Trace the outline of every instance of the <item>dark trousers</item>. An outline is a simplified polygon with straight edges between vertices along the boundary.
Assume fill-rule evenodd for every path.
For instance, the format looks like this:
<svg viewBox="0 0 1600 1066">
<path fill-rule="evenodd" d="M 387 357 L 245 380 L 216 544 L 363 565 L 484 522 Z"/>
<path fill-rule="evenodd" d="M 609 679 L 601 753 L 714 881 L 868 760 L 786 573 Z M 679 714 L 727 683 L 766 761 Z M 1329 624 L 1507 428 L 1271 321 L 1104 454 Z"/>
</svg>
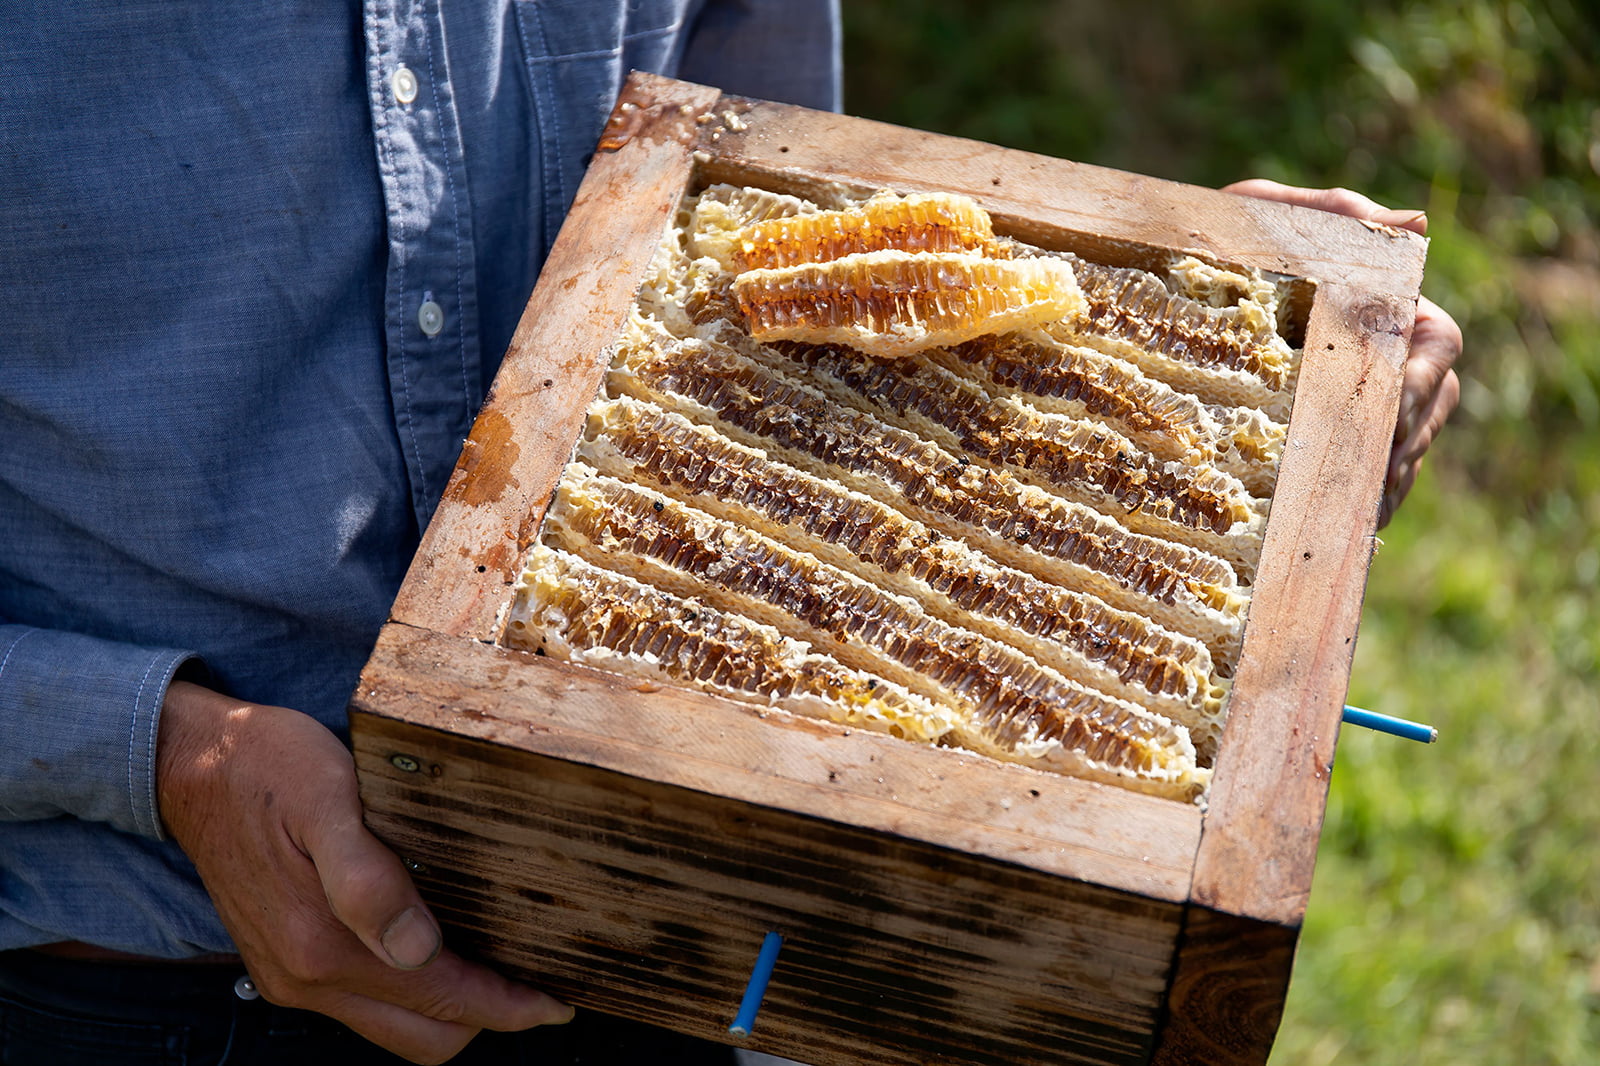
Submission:
<svg viewBox="0 0 1600 1066">
<path fill-rule="evenodd" d="M 245 1000 L 234 992 L 243 969 L 225 965 L 90 962 L 16 951 L 0 953 L 0 1066 L 370 1066 L 393 1066 L 402 1062 L 322 1015 L 275 1006 L 260 998 Z M 515 1034 L 483 1032 L 452 1062 L 466 1066 L 734 1066 L 732 1049 L 580 1009 L 572 1023 Z"/>
</svg>

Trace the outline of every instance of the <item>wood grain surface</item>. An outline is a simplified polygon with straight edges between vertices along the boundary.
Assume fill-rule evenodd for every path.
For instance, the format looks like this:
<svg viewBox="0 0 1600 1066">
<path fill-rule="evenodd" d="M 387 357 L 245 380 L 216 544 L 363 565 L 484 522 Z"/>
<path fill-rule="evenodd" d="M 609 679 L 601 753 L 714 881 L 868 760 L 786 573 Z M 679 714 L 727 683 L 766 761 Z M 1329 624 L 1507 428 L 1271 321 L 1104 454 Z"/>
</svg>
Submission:
<svg viewBox="0 0 1600 1066">
<path fill-rule="evenodd" d="M 645 270 L 691 178 L 698 117 L 708 113 L 720 94 L 715 90 L 680 82 L 658 83 L 648 97 L 631 82 L 633 97 L 619 102 L 620 121 L 608 128 L 609 141 L 596 153 L 547 260 L 498 373 L 392 609 L 391 617 L 451 633 L 490 641 L 522 558 L 537 534 L 552 485 L 569 458 L 587 406 L 596 395 L 605 367 L 604 349 L 616 338 Z"/>
<path fill-rule="evenodd" d="M 743 802 L 776 807 L 896 837 L 967 851 L 1055 876 L 1093 882 L 1171 903 L 1186 900 L 1202 818 L 1193 806 L 970 755 L 734 702 L 710 694 L 644 683 L 468 640 L 394 624 L 385 627 L 350 708 L 356 734 L 388 718 L 483 742 L 483 750 L 520 750 Z"/>
<path fill-rule="evenodd" d="M 1281 925 L 1299 926 L 1308 900 L 1335 743 L 1348 681 L 1409 338 L 1415 315 L 1415 302 L 1342 284 L 1323 283 L 1313 308 L 1290 431 L 1272 509 L 1197 861 L 1192 897 L 1209 908 Z"/>
<path fill-rule="evenodd" d="M 1281 1018 L 1285 990 L 1289 981 L 1298 929 L 1246 919 L 1192 906 L 1186 912 L 1177 961 L 1167 1003 L 1167 1010 L 1152 1061 L 1153 1066 L 1237 1066 L 1267 1062 Z"/>
<path fill-rule="evenodd" d="M 787 941 L 750 1045 L 815 1063 L 952 1061 L 990 1063 L 1143 1062 L 1164 996 L 1180 908 L 998 865 L 955 852 L 905 842 L 542 757 L 504 751 L 490 758 L 460 738 L 442 736 L 429 745 L 428 777 L 420 792 L 386 760 L 386 745 L 418 750 L 417 728 L 393 723 L 358 750 L 373 827 L 419 869 L 417 881 L 457 947 L 586 1008 L 619 1013 L 724 1042 L 764 932 L 779 931 Z"/>
</svg>

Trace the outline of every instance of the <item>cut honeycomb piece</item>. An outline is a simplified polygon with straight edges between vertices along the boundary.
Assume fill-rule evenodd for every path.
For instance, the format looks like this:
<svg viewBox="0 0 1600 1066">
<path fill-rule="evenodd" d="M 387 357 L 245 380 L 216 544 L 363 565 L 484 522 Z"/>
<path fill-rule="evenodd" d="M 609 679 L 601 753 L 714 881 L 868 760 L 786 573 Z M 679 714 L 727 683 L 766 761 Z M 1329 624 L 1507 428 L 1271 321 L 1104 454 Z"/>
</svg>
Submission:
<svg viewBox="0 0 1600 1066">
<path fill-rule="evenodd" d="M 950 733 L 956 722 L 953 713 L 889 681 L 848 668 L 765 625 L 648 586 L 626 576 L 593 565 L 572 554 L 541 546 L 533 550 L 515 587 L 503 644 L 633 677 L 687 683 L 721 694 L 926 742 L 937 741 Z"/>
<path fill-rule="evenodd" d="M 1113 514 L 1132 530 L 1180 540 L 1228 558 L 1247 572 L 1253 572 L 1264 520 L 1264 503 L 1253 498 L 1237 480 L 1205 464 L 1156 458 L 1101 422 L 1043 413 L 1010 397 L 993 398 L 976 383 L 919 354 L 884 362 L 840 346 L 784 345 L 785 371 L 796 366 L 806 382 L 842 402 L 866 408 L 893 424 L 955 452 L 1008 468 L 1022 480 Z"/>
<path fill-rule="evenodd" d="M 578 457 L 606 474 L 648 483 L 721 517 L 803 549 L 866 580 L 913 599 L 944 620 L 1017 647 L 1070 678 L 1160 711 L 1189 727 L 1198 748 L 1208 752 L 1220 731 L 1220 686 L 1213 680 L 1210 655 L 1200 642 L 1166 631 L 1141 616 L 1113 609 L 1095 597 L 1050 585 L 1027 573 L 1001 565 L 957 539 L 944 536 L 872 498 L 775 461 L 716 432 L 653 405 L 622 397 L 592 407 Z"/>
<path fill-rule="evenodd" d="M 1224 455 L 1230 450 L 1238 456 L 1238 462 L 1275 469 L 1281 458 L 1283 445 L 1287 435 L 1287 425 L 1272 419 L 1260 410 L 1247 407 L 1216 407 L 1207 408 L 1227 445 Z"/>
<path fill-rule="evenodd" d="M 755 223 L 817 212 L 817 205 L 800 198 L 749 187 L 719 184 L 708 187 L 695 200 L 687 228 L 687 245 L 691 256 L 712 258 L 725 270 L 735 268 L 736 243 L 742 230 Z"/>
<path fill-rule="evenodd" d="M 759 188 L 720 183 L 706 187 L 695 199 L 697 215 L 696 222 L 739 230 L 757 223 L 804 214 L 817 213 L 819 206 L 808 199 Z"/>
<path fill-rule="evenodd" d="M 1079 283 L 1089 306 L 1086 314 L 1058 332 L 1066 340 L 1076 339 L 1135 362 L 1144 372 L 1195 394 L 1207 402 L 1261 408 L 1278 419 L 1286 419 L 1295 367 L 1294 353 L 1255 306 L 1253 315 L 1237 307 L 1212 308 L 1191 298 L 1172 293 L 1160 279 L 1142 270 L 1104 266 L 1075 258 Z"/>
<path fill-rule="evenodd" d="M 985 468 L 860 412 L 850 410 L 719 344 L 695 341 L 677 342 L 635 327 L 622 347 L 609 379 L 613 388 L 685 413 L 751 446 L 781 452 L 786 461 L 875 497 L 949 535 L 969 540 L 1000 561 L 1060 585 L 1085 590 L 1123 609 L 1140 612 L 1168 628 L 1206 642 L 1220 671 L 1228 672 L 1237 647 L 1247 600 L 1230 565 L 1197 549 L 1131 533 L 1100 513 L 1019 482 L 1003 471 Z"/>
<path fill-rule="evenodd" d="M 683 308 L 694 273 L 678 226 L 670 226 L 657 246 L 639 289 L 637 303 L 639 309 L 664 321 L 676 323 L 681 329 L 687 322 Z"/>
<path fill-rule="evenodd" d="M 752 336 L 760 340 L 794 339 L 819 343 L 840 343 L 890 357 L 930 347 L 956 344 L 986 333 L 1027 328 L 1082 315 L 1085 305 L 1070 264 L 1051 257 L 999 260 L 966 253 L 918 253 L 890 250 L 855 254 L 825 262 L 776 269 L 747 271 L 735 277 L 734 294 Z"/>
<path fill-rule="evenodd" d="M 757 222 L 739 232 L 734 243 L 734 265 L 737 271 L 790 267 L 806 263 L 821 263 L 860 253 L 893 249 L 911 253 L 982 252 L 995 238 L 988 214 L 970 198 L 941 193 L 906 196 L 878 195 L 851 209 L 802 213 Z"/>
<path fill-rule="evenodd" d="M 995 756 L 1176 798 L 1193 798 L 1210 777 L 1198 764 L 1187 730 L 1141 708 L 1071 682 L 1010 647 L 928 616 L 915 602 L 892 595 L 812 557 L 659 494 L 606 477 L 573 462 L 567 470 L 547 517 L 545 541 L 608 567 L 624 568 L 646 583 L 678 595 L 694 597 L 776 627 L 828 651 L 844 665 L 879 675 L 963 712 L 953 738 L 960 745 Z"/>
<path fill-rule="evenodd" d="M 684 310 L 696 331 L 715 337 L 726 335 L 726 342 L 734 342 L 744 329 L 744 317 L 734 296 L 733 279 L 729 274 L 699 274 L 684 302 Z"/>
</svg>

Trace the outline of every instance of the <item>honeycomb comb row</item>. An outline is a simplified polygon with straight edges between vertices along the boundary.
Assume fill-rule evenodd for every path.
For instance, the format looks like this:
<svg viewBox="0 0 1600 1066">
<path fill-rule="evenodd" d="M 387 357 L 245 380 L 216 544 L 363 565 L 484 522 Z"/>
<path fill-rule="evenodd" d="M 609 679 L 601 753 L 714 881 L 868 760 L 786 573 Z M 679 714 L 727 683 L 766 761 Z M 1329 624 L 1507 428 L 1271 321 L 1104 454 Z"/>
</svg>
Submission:
<svg viewBox="0 0 1600 1066">
<path fill-rule="evenodd" d="M 850 668 L 881 676 L 961 712 L 952 737 L 963 746 L 1009 760 L 1039 765 L 1174 798 L 1192 798 L 1207 780 L 1186 729 L 1136 706 L 1072 682 L 1005 645 L 930 617 L 912 601 L 893 595 L 771 539 L 641 487 L 620 482 L 575 462 L 569 466 L 547 517 L 546 539 L 579 556 L 628 568 L 630 575 L 675 595 L 699 598 L 723 610 L 799 634 Z"/>
</svg>

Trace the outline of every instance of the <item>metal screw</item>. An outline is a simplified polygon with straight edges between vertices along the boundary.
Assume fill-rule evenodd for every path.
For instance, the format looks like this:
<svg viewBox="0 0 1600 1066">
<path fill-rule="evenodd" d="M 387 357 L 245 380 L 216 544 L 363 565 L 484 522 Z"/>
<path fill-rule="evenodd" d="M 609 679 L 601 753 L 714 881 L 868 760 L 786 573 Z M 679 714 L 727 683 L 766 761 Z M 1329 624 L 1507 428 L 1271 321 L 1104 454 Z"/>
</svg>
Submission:
<svg viewBox="0 0 1600 1066">
<path fill-rule="evenodd" d="M 418 760 L 408 755 L 400 754 L 391 755 L 390 762 L 394 767 L 404 772 L 412 773 L 420 771 L 421 765 Z"/>
<path fill-rule="evenodd" d="M 410 872 L 420 874 L 424 874 L 428 872 L 428 867 L 424 864 L 408 858 L 403 858 L 403 863 Z"/>
</svg>

